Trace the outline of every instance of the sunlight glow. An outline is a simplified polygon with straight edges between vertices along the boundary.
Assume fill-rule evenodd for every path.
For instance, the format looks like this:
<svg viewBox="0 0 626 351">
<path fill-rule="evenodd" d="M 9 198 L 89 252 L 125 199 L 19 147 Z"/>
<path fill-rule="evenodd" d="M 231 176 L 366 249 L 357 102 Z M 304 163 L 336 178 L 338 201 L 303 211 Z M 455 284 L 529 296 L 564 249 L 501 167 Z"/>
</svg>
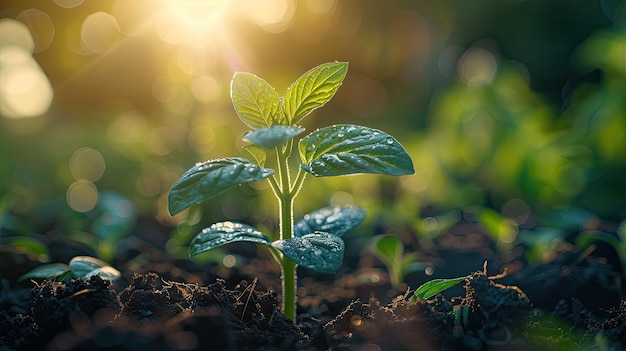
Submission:
<svg viewBox="0 0 626 351">
<path fill-rule="evenodd" d="M 227 0 L 167 0 L 166 3 L 173 14 L 184 24 L 195 29 L 213 29 L 220 24 L 229 6 L 230 2 Z"/>
<path fill-rule="evenodd" d="M 288 29 L 293 19 L 295 12 L 295 4 L 293 0 L 268 0 L 264 1 L 250 0 L 245 5 L 246 13 L 251 20 L 265 30 L 274 33 L 279 33 Z"/>
</svg>

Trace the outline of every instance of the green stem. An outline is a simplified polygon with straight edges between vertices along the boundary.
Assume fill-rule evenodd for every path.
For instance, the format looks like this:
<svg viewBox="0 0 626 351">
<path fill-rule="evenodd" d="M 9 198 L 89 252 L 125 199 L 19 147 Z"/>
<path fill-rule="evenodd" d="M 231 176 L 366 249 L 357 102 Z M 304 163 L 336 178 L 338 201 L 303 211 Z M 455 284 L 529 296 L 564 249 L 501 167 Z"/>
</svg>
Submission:
<svg viewBox="0 0 626 351">
<path fill-rule="evenodd" d="M 291 149 L 290 144 L 282 148 L 277 148 L 277 155 L 279 183 L 274 185 L 279 185 L 279 191 L 274 191 L 277 195 L 279 203 L 279 229 L 280 239 L 287 240 L 293 236 L 293 230 L 294 226 L 293 219 L 293 202 L 295 195 L 292 191 L 291 181 L 289 171 L 288 160 Z M 296 272 L 297 264 L 287 257 L 281 254 L 281 258 L 278 262 L 281 264 L 282 282 L 283 310 L 284 315 L 288 318 L 294 320 L 296 316 Z M 302 179 L 295 182 L 301 185 Z"/>
<path fill-rule="evenodd" d="M 294 320 L 296 316 L 296 268 L 297 266 L 290 258 L 283 256 L 281 269 L 282 279 L 283 313 L 288 318 Z M 293 234 L 293 197 L 289 194 L 279 201 L 280 203 L 280 237 L 284 240 L 291 238 Z"/>
</svg>

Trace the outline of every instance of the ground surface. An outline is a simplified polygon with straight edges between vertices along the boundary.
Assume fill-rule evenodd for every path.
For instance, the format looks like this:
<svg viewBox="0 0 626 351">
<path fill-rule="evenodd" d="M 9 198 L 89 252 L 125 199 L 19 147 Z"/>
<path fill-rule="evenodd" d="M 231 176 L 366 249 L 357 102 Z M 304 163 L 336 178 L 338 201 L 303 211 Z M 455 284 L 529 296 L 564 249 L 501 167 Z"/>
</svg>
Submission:
<svg viewBox="0 0 626 351">
<path fill-rule="evenodd" d="M 505 276 L 491 266 L 467 272 L 477 262 L 484 261 L 486 243 L 476 238 L 468 240 L 466 227 L 456 233 L 452 229 L 449 237 L 443 236 L 438 240 L 433 262 L 447 261 L 448 277 L 458 276 L 457 271 L 472 273 L 461 286 L 426 300 L 411 301 L 412 292 L 392 289 L 380 264 L 367 255 L 354 259 L 347 257 L 345 265 L 353 265 L 336 277 L 320 276 L 307 271 L 301 272 L 297 321 L 292 322 L 281 315 L 278 293 L 280 284 L 275 262 L 263 259 L 250 260 L 246 265 L 227 270 L 220 266 L 210 270 L 188 261 L 170 261 L 156 250 L 139 246 L 119 257 L 128 262 L 136 262 L 138 257 L 150 256 L 142 265 L 117 263 L 127 268 L 120 280 L 113 282 L 98 277 L 62 281 L 17 282 L 17 277 L 37 265 L 27 255 L 14 247 L 3 247 L 0 253 L 0 350 L 452 350 L 626 350 L 626 302 L 623 298 L 623 277 L 619 263 L 610 248 L 598 246 L 591 250 L 582 250 L 566 244 L 550 259 L 539 265 L 508 264 L 516 270 Z M 501 263 L 504 258 L 492 254 L 492 262 Z"/>
</svg>

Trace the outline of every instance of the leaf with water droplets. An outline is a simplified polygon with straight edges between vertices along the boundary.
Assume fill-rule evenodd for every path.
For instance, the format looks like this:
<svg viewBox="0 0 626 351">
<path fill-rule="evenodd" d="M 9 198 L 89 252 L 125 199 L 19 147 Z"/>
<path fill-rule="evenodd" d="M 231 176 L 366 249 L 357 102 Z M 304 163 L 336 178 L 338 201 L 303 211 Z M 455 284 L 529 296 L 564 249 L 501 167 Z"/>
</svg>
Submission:
<svg viewBox="0 0 626 351">
<path fill-rule="evenodd" d="M 234 157 L 207 161 L 197 164 L 182 175 L 180 179 L 173 185 L 169 193 L 169 211 L 172 216 L 195 204 L 206 200 L 211 197 L 240 184 L 264 179 L 270 176 L 274 173 L 274 169 L 263 168 L 243 158 Z"/>
<path fill-rule="evenodd" d="M 226 221 L 213 224 L 194 237 L 190 244 L 189 251 L 191 257 L 229 243 L 244 241 L 271 246 L 269 238 L 257 230 L 253 227 L 246 224 L 235 222 Z"/>
<path fill-rule="evenodd" d="M 273 127 L 261 128 L 248 132 L 244 135 L 243 139 L 257 145 L 270 149 L 281 144 L 294 137 L 300 134 L 304 131 L 304 128 L 293 126 L 271 126 Z"/>
<path fill-rule="evenodd" d="M 373 173 L 400 176 L 414 173 L 413 163 L 409 155 L 400 143 L 388 134 L 376 129 L 360 126 L 343 124 L 319 129 L 300 140 L 299 149 L 302 162 L 301 169 L 316 176 L 334 176 L 361 173 Z"/>
<path fill-rule="evenodd" d="M 247 125 L 252 128 L 260 128 L 267 127 L 278 124 L 282 125 L 286 124 L 286 119 L 282 110 L 280 98 L 273 87 L 269 83 L 253 74 L 242 72 L 237 72 L 233 77 L 231 84 L 231 100 L 239 118 Z"/>
<path fill-rule="evenodd" d="M 284 97 L 284 111 L 289 125 L 294 125 L 311 112 L 327 103 L 334 95 L 342 83 L 347 73 L 348 67 L 348 62 L 329 62 L 316 67 L 308 71 L 298 78 L 287 90 Z"/>
<path fill-rule="evenodd" d="M 289 239 L 274 241 L 271 246 L 280 251 L 286 256 L 297 264 L 317 271 L 328 273 L 334 273 L 339 269 L 343 261 L 345 246 L 343 240 L 337 236 L 332 234 L 320 232 L 316 232 L 297 237 L 293 237 Z"/>
<path fill-rule="evenodd" d="M 366 215 L 364 210 L 355 206 L 330 206 L 315 211 L 305 215 L 306 216 L 295 224 L 294 231 L 294 236 L 301 236 L 318 231 L 332 234 L 337 236 L 341 236 L 351 229 L 359 224 L 364 220 Z"/>
</svg>

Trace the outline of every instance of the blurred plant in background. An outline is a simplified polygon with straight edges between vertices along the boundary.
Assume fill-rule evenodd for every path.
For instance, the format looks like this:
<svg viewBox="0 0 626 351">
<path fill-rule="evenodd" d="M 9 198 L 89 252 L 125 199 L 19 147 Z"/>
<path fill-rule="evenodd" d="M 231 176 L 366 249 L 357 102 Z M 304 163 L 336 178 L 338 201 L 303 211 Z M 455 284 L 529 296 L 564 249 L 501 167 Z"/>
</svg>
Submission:
<svg viewBox="0 0 626 351">
<path fill-rule="evenodd" d="M 491 232 L 502 250 L 519 241 L 531 213 L 547 216 L 548 212 L 577 207 L 618 223 L 626 217 L 626 183 L 622 180 L 626 169 L 626 7 L 623 1 L 559 2 L 433 1 L 429 2 L 325 0 L 211 1 L 178 0 L 89 2 L 80 0 L 28 1 L 7 0 L 0 7 L 0 240 L 14 242 L 55 229 L 91 246 L 105 261 L 114 256 L 116 243 L 134 233 L 137 222 L 152 221 L 172 231 L 165 245 L 171 254 L 184 256 L 182 246 L 200 226 L 225 218 L 256 223 L 273 231 L 274 200 L 247 185 L 189 212 L 170 217 L 166 209 L 166 194 L 178 175 L 198 161 L 223 157 L 239 150 L 244 129 L 232 123 L 228 84 L 234 71 L 261 71 L 283 92 L 294 75 L 321 61 L 351 61 L 351 73 L 327 114 L 344 117 L 331 122 L 365 124 L 384 129 L 401 139 L 416 164 L 416 175 L 394 180 L 371 176 L 343 179 L 323 179 L 301 193 L 311 207 L 331 205 L 359 204 L 370 213 L 361 233 L 363 247 L 378 229 L 409 225 L 425 246 L 455 223 L 466 208 Z M 331 123 L 319 115 L 319 125 L 303 125 L 308 129 Z M 33 246 L 44 262 L 49 260 L 41 247 Z"/>
</svg>

